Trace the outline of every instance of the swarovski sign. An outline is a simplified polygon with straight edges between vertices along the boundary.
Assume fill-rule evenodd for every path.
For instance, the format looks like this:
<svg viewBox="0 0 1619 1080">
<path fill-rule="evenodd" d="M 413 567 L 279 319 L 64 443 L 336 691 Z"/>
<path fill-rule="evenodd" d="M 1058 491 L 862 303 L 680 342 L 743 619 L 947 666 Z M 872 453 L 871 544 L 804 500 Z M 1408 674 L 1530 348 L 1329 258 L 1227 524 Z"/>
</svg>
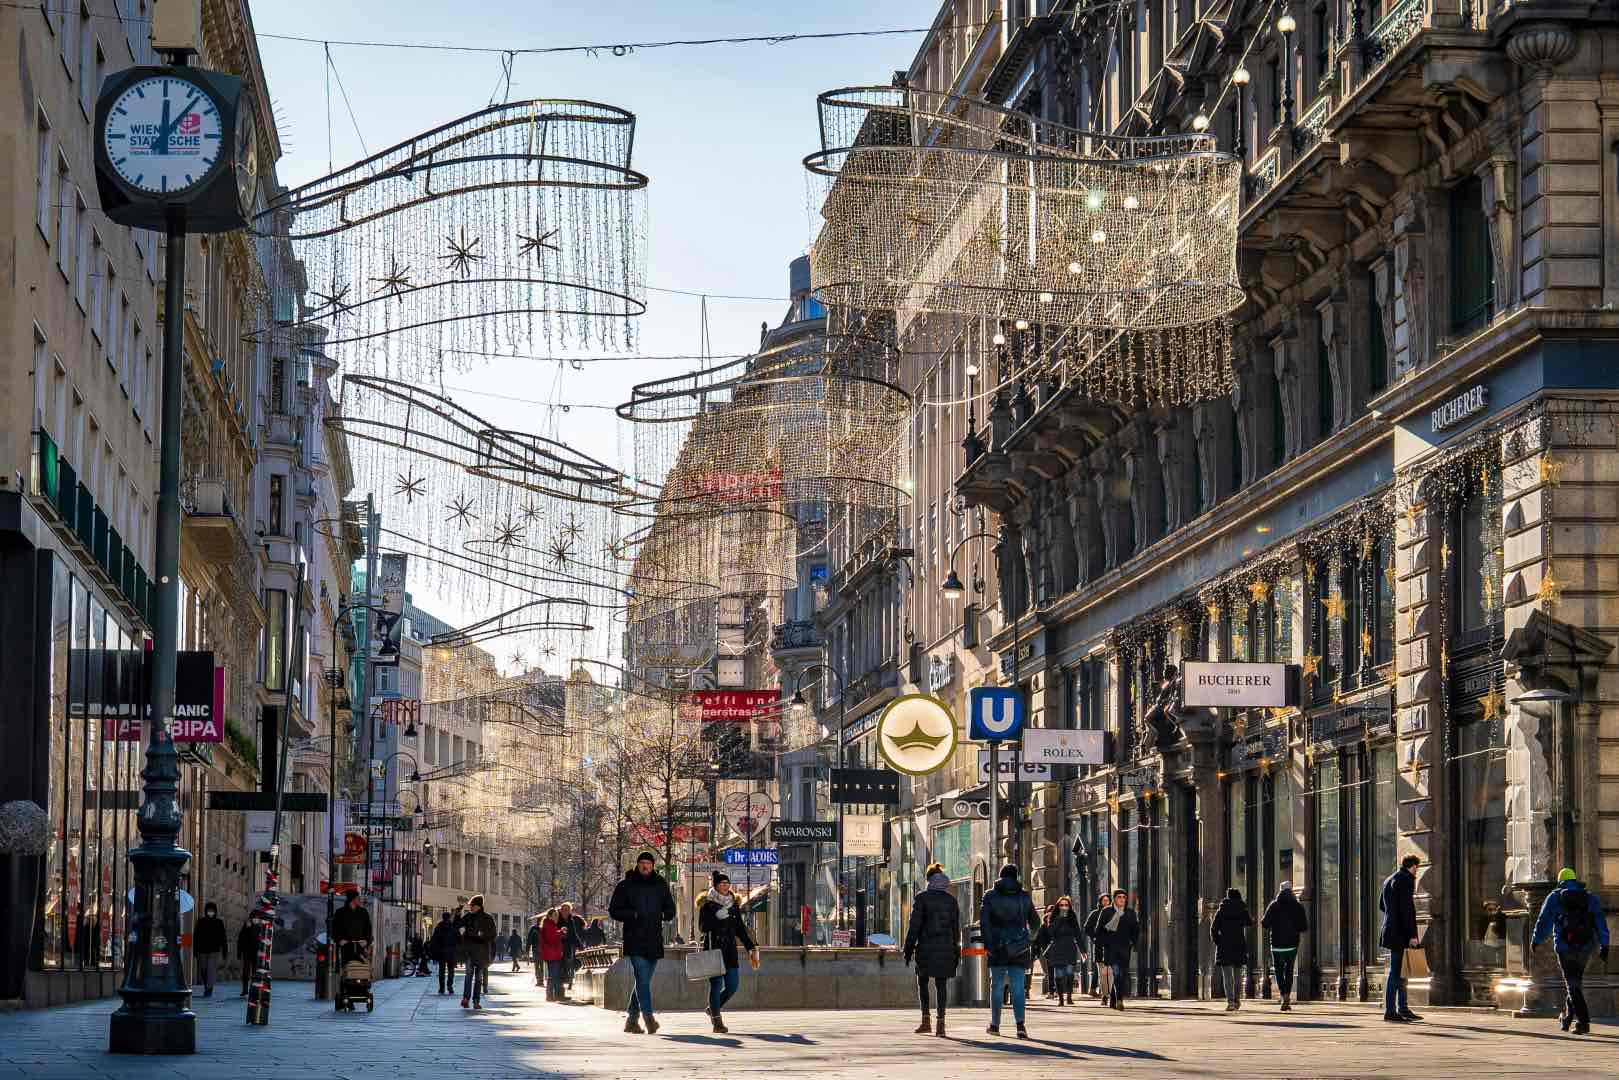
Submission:
<svg viewBox="0 0 1619 1080">
<path fill-rule="evenodd" d="M 1436 434 L 1458 424 L 1484 410 L 1487 406 L 1487 388 L 1483 383 L 1470 388 L 1461 394 L 1431 411 L 1431 430 Z"/>
<path fill-rule="evenodd" d="M 1287 665 L 1279 663 L 1255 663 L 1186 661 L 1183 666 L 1182 704 L 1187 707 L 1281 707 L 1288 704 L 1288 686 Z"/>
</svg>

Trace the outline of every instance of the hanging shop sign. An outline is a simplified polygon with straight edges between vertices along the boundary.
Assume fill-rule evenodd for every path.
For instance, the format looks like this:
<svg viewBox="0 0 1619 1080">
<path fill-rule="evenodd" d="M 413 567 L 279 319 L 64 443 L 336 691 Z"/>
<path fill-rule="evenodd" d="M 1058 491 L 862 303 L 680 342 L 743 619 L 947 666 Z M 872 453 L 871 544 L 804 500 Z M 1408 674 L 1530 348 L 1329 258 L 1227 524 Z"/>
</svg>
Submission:
<svg viewBox="0 0 1619 1080">
<path fill-rule="evenodd" d="M 372 612 L 368 622 L 375 623 L 370 629 L 372 663 L 381 666 L 398 666 L 400 639 L 403 626 L 403 615 L 408 567 L 408 555 L 389 552 L 380 556 L 378 562 L 378 579 L 373 593 L 380 596 L 379 610 Z"/>
<path fill-rule="evenodd" d="M 956 748 L 957 734 L 955 719 L 948 706 L 938 698 L 923 694 L 909 694 L 894 698 L 884 709 L 877 723 L 877 749 L 881 758 L 893 768 L 908 775 L 928 775 L 950 762 Z"/>
<path fill-rule="evenodd" d="M 832 768 L 830 772 L 830 802 L 835 805 L 862 804 L 892 805 L 899 803 L 899 774 L 890 770 L 870 769 Z"/>
<path fill-rule="evenodd" d="M 1034 783 L 1053 780 L 1051 764 L 1038 761 L 1020 760 L 1010 751 L 1002 751 L 997 762 L 997 777 L 1002 782 Z M 981 749 L 978 753 L 978 783 L 988 783 L 990 770 L 990 751 Z"/>
<path fill-rule="evenodd" d="M 698 710 L 700 721 L 704 723 L 748 723 L 776 712 L 780 704 L 780 690 L 704 690 L 693 692 L 691 700 Z"/>
<path fill-rule="evenodd" d="M 770 823 L 768 833 L 771 841 L 777 843 L 836 843 L 839 834 L 837 822 L 797 821 L 799 822 L 776 821 Z"/>
<path fill-rule="evenodd" d="M 421 701 L 416 699 L 391 698 L 381 702 L 381 717 L 385 725 L 413 727 L 421 720 Z"/>
<path fill-rule="evenodd" d="M 936 693 L 951 683 L 956 678 L 956 658 L 954 653 L 929 655 L 926 685 L 929 693 Z"/>
<path fill-rule="evenodd" d="M 1182 705 L 1188 707 L 1280 707 L 1297 703 L 1297 668 L 1288 664 L 1187 661 L 1183 664 Z"/>
<path fill-rule="evenodd" d="M 990 815 L 990 800 L 958 798 L 942 800 L 940 804 L 940 817 L 945 820 L 987 820 Z"/>
<path fill-rule="evenodd" d="M 1025 762 L 1035 763 L 1069 765 L 1105 765 L 1105 732 L 1092 730 L 1030 729 L 1023 732 L 1022 757 Z"/>
<path fill-rule="evenodd" d="M 975 741 L 997 741 L 1015 739 L 1021 734 L 1025 720 L 1025 708 L 1022 696 L 1015 687 L 975 687 L 969 691 L 970 738 Z"/>
<path fill-rule="evenodd" d="M 751 842 L 754 837 L 764 833 L 773 816 L 774 804 L 770 797 L 762 792 L 733 792 L 725 797 L 721 805 L 723 818 L 736 834 Z"/>
<path fill-rule="evenodd" d="M 779 852 L 773 848 L 734 848 L 723 851 L 725 864 L 729 866 L 779 866 Z"/>
<path fill-rule="evenodd" d="M 73 650 L 69 666 L 70 693 L 84 692 L 73 700 L 87 700 L 93 712 L 99 705 L 102 713 L 103 739 L 118 741 L 142 741 L 141 715 L 145 710 L 145 668 L 151 654 L 141 650 Z M 177 653 L 175 703 L 169 726 L 171 736 L 176 743 L 217 743 L 223 741 L 225 679 L 223 667 L 217 666 L 212 651 L 182 651 Z"/>
<path fill-rule="evenodd" d="M 344 834 L 343 848 L 342 852 L 334 856 L 333 861 L 338 864 L 347 865 L 364 865 L 367 860 L 368 845 L 364 836 L 356 832 L 349 832 Z"/>
<path fill-rule="evenodd" d="M 848 814 L 843 818 L 844 830 L 843 852 L 845 856 L 854 857 L 881 856 L 885 854 L 885 839 L 887 832 L 884 816 L 878 815 Z"/>
<path fill-rule="evenodd" d="M 1155 791 L 1163 788 L 1163 773 L 1160 765 L 1155 763 L 1136 767 L 1120 773 L 1118 779 L 1120 791 L 1133 793 L 1137 795 L 1144 791 Z"/>
<path fill-rule="evenodd" d="M 1281 760 L 1286 755 L 1287 743 L 1287 733 L 1285 725 L 1251 733 L 1234 743 L 1231 748 L 1230 767 L 1234 770 L 1241 770 L 1268 761 L 1273 762 Z"/>
<path fill-rule="evenodd" d="M 1105 802 L 1108 792 L 1107 780 L 1103 779 L 1067 785 L 1068 789 L 1064 803 L 1064 810 L 1071 812 L 1078 812 Z"/>
</svg>

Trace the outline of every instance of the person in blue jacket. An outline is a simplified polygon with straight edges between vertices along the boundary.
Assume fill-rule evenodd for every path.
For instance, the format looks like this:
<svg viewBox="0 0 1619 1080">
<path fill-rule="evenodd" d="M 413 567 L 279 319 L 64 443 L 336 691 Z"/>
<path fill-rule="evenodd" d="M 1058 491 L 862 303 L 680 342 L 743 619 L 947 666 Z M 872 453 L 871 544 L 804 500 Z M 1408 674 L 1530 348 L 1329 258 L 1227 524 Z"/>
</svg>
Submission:
<svg viewBox="0 0 1619 1080">
<path fill-rule="evenodd" d="M 1558 887 L 1549 894 L 1541 909 L 1533 931 L 1532 948 L 1538 948 L 1549 934 L 1552 938 L 1566 988 L 1567 1002 L 1560 1018 L 1561 1027 L 1566 1032 L 1573 1023 L 1575 1034 L 1588 1034 L 1590 1021 L 1588 1007 L 1583 992 L 1583 977 L 1592 952 L 1597 951 L 1606 964 L 1609 948 L 1609 933 L 1601 901 L 1579 881 L 1573 868 L 1560 870 Z"/>
</svg>

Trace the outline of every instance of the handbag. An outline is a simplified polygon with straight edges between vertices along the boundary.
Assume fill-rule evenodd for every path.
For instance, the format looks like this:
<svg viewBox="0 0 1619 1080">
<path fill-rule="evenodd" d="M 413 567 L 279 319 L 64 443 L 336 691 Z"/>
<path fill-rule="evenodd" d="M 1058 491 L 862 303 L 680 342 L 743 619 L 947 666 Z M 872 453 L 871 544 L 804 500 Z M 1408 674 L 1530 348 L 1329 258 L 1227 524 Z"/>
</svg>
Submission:
<svg viewBox="0 0 1619 1080">
<path fill-rule="evenodd" d="M 1424 946 L 1417 948 L 1408 948 L 1403 951 L 1401 976 L 1406 979 L 1421 979 L 1428 978 L 1431 974 Z"/>
<path fill-rule="evenodd" d="M 686 956 L 686 978 L 692 981 L 704 980 L 725 975 L 724 953 L 718 949 L 705 949 L 692 952 Z"/>
</svg>

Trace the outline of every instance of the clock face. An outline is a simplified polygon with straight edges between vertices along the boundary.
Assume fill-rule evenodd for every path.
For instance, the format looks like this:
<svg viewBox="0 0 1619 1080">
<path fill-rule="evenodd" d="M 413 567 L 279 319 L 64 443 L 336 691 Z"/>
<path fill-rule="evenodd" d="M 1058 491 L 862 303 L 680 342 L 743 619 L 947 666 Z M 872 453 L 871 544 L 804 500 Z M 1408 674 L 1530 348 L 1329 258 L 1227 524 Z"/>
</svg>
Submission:
<svg viewBox="0 0 1619 1080">
<path fill-rule="evenodd" d="M 223 150 L 222 119 L 218 106 L 210 95 L 189 80 L 165 75 L 145 79 L 130 86 L 115 100 L 108 114 L 103 136 L 108 160 L 125 182 L 142 191 L 159 195 L 179 195 L 199 184 L 217 163 Z"/>
</svg>

